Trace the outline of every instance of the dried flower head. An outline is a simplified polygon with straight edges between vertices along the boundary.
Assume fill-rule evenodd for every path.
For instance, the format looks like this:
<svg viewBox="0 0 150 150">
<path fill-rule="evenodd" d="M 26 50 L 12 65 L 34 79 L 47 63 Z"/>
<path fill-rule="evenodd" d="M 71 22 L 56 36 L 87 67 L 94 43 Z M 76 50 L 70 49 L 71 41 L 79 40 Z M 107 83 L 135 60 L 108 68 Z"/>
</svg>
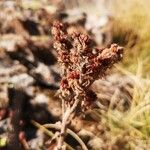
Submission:
<svg viewBox="0 0 150 150">
<path fill-rule="evenodd" d="M 88 35 L 86 35 L 79 33 L 75 33 L 71 35 L 67 34 L 66 28 L 63 24 L 59 22 L 55 22 L 52 29 L 52 34 L 54 37 L 54 48 L 56 49 L 58 56 L 58 61 L 60 64 L 62 71 L 62 80 L 60 86 L 60 97 L 65 100 L 66 104 L 68 101 L 71 105 L 75 100 L 76 98 L 80 99 L 80 105 L 83 110 L 89 106 L 91 106 L 92 102 L 96 99 L 96 94 L 95 96 L 94 92 L 89 90 L 90 85 L 97 79 L 101 78 L 104 74 L 108 68 L 112 67 L 112 65 L 122 59 L 123 49 L 116 44 L 113 44 L 108 47 L 103 49 L 95 48 L 93 47 L 92 42 Z"/>
</svg>

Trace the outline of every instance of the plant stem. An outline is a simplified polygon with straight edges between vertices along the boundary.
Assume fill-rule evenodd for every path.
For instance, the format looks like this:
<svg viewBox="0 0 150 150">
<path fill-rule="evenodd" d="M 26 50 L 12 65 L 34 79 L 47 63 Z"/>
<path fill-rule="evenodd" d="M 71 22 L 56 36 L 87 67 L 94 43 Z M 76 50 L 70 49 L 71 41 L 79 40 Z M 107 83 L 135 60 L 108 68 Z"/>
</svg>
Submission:
<svg viewBox="0 0 150 150">
<path fill-rule="evenodd" d="M 81 146 L 83 150 L 88 150 L 88 149 L 85 144 L 79 136 L 74 132 L 70 129 L 68 129 L 66 130 L 67 134 L 69 134 L 75 139 L 76 139 Z M 45 128 L 49 128 L 59 130 L 61 129 L 60 125 L 52 124 L 45 124 L 43 125 Z"/>
<path fill-rule="evenodd" d="M 64 144 L 64 140 L 67 127 L 67 126 L 70 122 L 69 119 L 72 113 L 73 113 L 79 102 L 79 99 L 75 99 L 75 100 L 74 104 L 70 107 L 67 107 L 67 108 L 62 117 L 61 129 L 60 134 L 58 141 L 56 150 L 62 150 L 62 148 Z"/>
<path fill-rule="evenodd" d="M 32 124 L 40 129 L 45 133 L 52 138 L 54 135 L 54 134 L 45 127 L 37 122 L 33 120 L 31 120 L 31 122 Z M 69 145 L 70 144 L 64 143 L 67 145 L 67 149 L 70 150 L 74 150 L 74 148 Z"/>
</svg>

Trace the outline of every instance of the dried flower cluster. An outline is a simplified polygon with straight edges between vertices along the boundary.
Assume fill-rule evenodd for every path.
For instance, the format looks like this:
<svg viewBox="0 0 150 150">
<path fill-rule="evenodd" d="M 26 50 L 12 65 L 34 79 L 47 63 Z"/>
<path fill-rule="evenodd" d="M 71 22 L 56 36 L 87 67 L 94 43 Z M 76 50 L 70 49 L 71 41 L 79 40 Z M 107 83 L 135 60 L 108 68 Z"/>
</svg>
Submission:
<svg viewBox="0 0 150 150">
<path fill-rule="evenodd" d="M 62 104 L 63 109 L 62 126 L 69 117 L 69 113 L 73 112 L 77 106 L 83 111 L 89 108 L 96 99 L 96 94 L 92 91 L 89 88 L 92 83 L 97 79 L 102 77 L 108 68 L 110 68 L 113 64 L 117 62 L 122 58 L 123 50 L 123 49 L 116 44 L 112 44 L 110 47 L 102 49 L 96 48 L 94 48 L 92 40 L 86 35 L 80 33 L 76 33 L 69 35 L 66 30 L 68 29 L 63 24 L 59 22 L 55 22 L 52 29 L 52 34 L 54 37 L 54 48 L 56 49 L 58 56 L 58 61 L 62 70 L 62 78 L 60 86 L 60 96 L 62 100 L 63 106 Z M 67 117 L 67 108 L 70 108 L 70 110 Z M 62 128 L 61 134 L 63 134 L 65 130 L 65 126 L 63 130 Z"/>
<path fill-rule="evenodd" d="M 82 101 L 80 101 L 81 105 L 81 108 L 87 108 L 96 98 L 96 96 L 93 91 L 89 90 L 88 90 L 90 85 L 97 79 L 102 77 L 107 69 L 111 67 L 114 63 L 118 62 L 122 57 L 123 49 L 116 44 L 113 44 L 108 48 L 103 49 L 93 48 L 92 41 L 88 36 L 83 34 L 77 33 L 70 35 L 67 34 L 65 26 L 61 23 L 55 21 L 52 31 L 55 40 L 54 47 L 56 49 L 58 56 L 58 61 L 60 64 L 62 71 L 62 78 L 60 86 L 60 90 L 61 98 L 65 100 L 66 103 L 72 105 L 77 97 Z"/>
</svg>

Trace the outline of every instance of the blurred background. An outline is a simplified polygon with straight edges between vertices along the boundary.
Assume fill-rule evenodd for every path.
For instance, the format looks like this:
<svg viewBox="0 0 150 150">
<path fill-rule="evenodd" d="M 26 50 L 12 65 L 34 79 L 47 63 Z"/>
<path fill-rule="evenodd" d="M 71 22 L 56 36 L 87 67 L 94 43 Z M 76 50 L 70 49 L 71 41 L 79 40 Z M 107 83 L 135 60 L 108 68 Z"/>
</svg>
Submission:
<svg viewBox="0 0 150 150">
<path fill-rule="evenodd" d="M 122 1 L 118 0 L 0 0 L 0 149 L 22 150 L 23 149 L 46 149 L 53 150 L 52 145 L 49 141 L 53 136 L 56 130 L 54 129 L 47 129 L 43 124 L 50 123 L 54 123 L 60 120 L 61 116 L 61 102 L 58 97 L 57 90 L 59 89 L 60 75 L 60 71 L 57 62 L 57 56 L 53 48 L 53 41 L 50 30 L 54 21 L 58 20 L 69 25 L 67 28 L 68 33 L 79 32 L 88 34 L 94 41 L 95 46 L 102 48 L 114 43 L 124 47 L 124 55 L 123 60 L 112 69 L 108 71 L 108 75 L 103 79 L 97 80 L 91 87 L 96 93 L 98 97 L 94 108 L 76 117 L 71 123 L 70 128 L 80 137 L 90 150 L 150 150 L 150 8 L 150 1 L 146 0 L 126 0 Z M 74 137 L 67 136 L 66 141 L 70 146 L 68 149 L 80 150 L 81 148 L 79 144 Z M 36 121 L 37 123 L 30 122 L 32 120 Z"/>
</svg>

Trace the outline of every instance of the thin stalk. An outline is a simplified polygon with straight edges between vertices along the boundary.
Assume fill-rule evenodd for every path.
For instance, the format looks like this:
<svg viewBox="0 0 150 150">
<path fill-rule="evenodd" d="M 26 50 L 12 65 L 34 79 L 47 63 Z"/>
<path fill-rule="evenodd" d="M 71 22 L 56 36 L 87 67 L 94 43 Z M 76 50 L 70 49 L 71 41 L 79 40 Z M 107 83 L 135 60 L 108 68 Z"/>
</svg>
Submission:
<svg viewBox="0 0 150 150">
<path fill-rule="evenodd" d="M 48 136 L 53 137 L 55 135 L 53 133 L 44 127 L 44 126 L 33 120 L 30 122 L 35 126 L 40 129 L 48 135 Z M 69 150 L 76 150 L 69 145 L 69 144 L 65 143 L 67 146 Z"/>
<path fill-rule="evenodd" d="M 83 150 L 88 150 L 88 149 L 82 140 L 76 133 L 69 129 L 66 130 L 67 134 L 70 134 L 73 138 L 74 136 L 74 140 L 75 138 L 81 146 Z M 59 130 L 61 129 L 60 125 L 52 124 L 44 124 L 43 126 L 46 128 L 50 128 L 54 129 Z"/>
<path fill-rule="evenodd" d="M 79 100 L 80 99 L 76 98 L 74 103 L 71 107 L 67 107 L 67 109 L 64 113 L 62 119 L 61 128 L 60 135 L 58 139 L 57 148 L 55 149 L 60 150 L 61 150 L 64 144 L 64 140 L 67 127 L 68 122 L 69 124 L 69 119 L 72 113 L 73 113 L 79 102 Z"/>
</svg>

